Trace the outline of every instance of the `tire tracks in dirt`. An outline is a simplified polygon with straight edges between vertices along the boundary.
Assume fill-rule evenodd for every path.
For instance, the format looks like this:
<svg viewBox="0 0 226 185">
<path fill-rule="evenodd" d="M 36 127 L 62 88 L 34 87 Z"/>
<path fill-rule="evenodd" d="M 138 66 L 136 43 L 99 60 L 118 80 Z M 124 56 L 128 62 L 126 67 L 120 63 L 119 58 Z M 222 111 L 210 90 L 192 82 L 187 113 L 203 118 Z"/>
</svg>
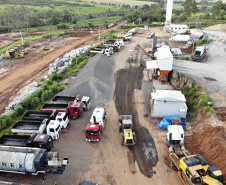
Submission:
<svg viewBox="0 0 226 185">
<path fill-rule="evenodd" d="M 116 76 L 116 84 L 115 91 L 114 95 L 116 108 L 119 115 L 132 115 L 136 134 L 137 142 L 134 146 L 129 148 L 129 153 L 127 154 L 128 158 L 128 161 L 130 168 L 132 174 L 136 173 L 135 167 L 135 161 L 137 161 L 139 167 L 141 172 L 147 177 L 151 178 L 153 176 L 153 172 L 152 167 L 156 166 L 158 160 L 158 156 L 154 141 L 147 128 L 143 127 L 139 122 L 137 113 L 135 105 L 134 94 L 134 89 L 141 89 L 143 74 L 143 67 L 135 67 L 133 68 L 128 68 L 117 71 Z"/>
</svg>

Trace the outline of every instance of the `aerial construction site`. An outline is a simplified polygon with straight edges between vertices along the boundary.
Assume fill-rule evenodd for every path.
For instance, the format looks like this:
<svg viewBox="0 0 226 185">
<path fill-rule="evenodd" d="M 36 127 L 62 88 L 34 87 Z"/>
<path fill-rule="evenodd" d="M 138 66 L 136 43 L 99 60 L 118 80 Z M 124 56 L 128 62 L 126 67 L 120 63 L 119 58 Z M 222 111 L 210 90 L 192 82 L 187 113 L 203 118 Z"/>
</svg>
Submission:
<svg viewBox="0 0 226 185">
<path fill-rule="evenodd" d="M 90 31 L 75 31 L 66 37 L 55 38 L 51 40 L 43 38 L 32 42 L 25 48 L 17 47 L 6 52 L 0 61 L 0 102 L 1 124 L 14 119 L 14 123 L 4 127 L 0 140 L 0 184 L 32 184 L 61 185 L 65 184 L 84 185 L 120 185 L 124 184 L 133 185 L 147 185 L 151 184 L 160 185 L 212 185 L 225 184 L 226 164 L 226 104 L 225 51 L 226 27 L 222 26 L 220 31 L 217 26 L 193 31 L 182 25 L 174 25 L 166 21 L 165 26 L 137 27 L 125 31 L 120 28 L 125 22 L 114 24 L 105 29 Z M 114 40 L 106 40 L 99 36 L 112 30 L 118 30 Z M 3 45 L 20 36 L 16 34 L 0 35 Z M 209 43 L 198 47 L 192 42 L 195 36 L 197 41 L 204 38 L 213 40 Z M 71 73 L 62 79 L 63 74 L 77 66 L 76 73 Z M 24 38 L 30 35 L 43 35 L 45 31 L 23 34 Z M 37 100 L 28 102 L 30 96 Z M 53 87 L 57 84 L 61 89 Z M 180 39 L 176 38 L 179 34 Z"/>
</svg>

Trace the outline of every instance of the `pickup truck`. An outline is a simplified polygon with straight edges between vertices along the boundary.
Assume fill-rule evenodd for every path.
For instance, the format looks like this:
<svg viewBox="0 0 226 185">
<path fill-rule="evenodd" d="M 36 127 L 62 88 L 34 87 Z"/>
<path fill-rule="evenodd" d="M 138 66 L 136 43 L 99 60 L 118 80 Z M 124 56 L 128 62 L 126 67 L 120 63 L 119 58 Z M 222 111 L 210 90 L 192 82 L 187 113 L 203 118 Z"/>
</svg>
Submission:
<svg viewBox="0 0 226 185">
<path fill-rule="evenodd" d="M 47 151 L 51 151 L 53 147 L 53 144 L 52 139 L 49 135 L 45 134 L 33 134 L 31 135 L 3 135 L 0 139 L 0 145 L 11 146 L 29 147 L 40 148 L 46 149 Z"/>
<path fill-rule="evenodd" d="M 79 102 L 70 102 L 66 103 L 62 102 L 48 102 L 43 104 L 40 110 L 43 111 L 51 112 L 55 110 L 57 113 L 60 112 L 64 112 L 68 115 L 66 116 L 73 118 L 71 119 L 76 119 L 82 116 L 83 112 L 83 108 L 81 103 Z"/>
</svg>

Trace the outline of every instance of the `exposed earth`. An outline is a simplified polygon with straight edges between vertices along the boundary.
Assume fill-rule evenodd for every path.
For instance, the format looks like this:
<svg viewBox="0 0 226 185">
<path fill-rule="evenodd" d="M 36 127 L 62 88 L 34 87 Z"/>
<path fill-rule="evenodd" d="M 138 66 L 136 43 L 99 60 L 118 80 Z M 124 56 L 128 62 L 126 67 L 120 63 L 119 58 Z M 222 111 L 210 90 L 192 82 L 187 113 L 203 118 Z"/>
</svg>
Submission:
<svg viewBox="0 0 226 185">
<path fill-rule="evenodd" d="M 168 147 L 166 141 L 166 131 L 157 130 L 156 124 L 161 120 L 150 118 L 150 95 L 152 86 L 158 87 L 169 88 L 156 81 L 150 82 L 143 79 L 143 68 L 140 64 L 143 59 L 144 54 L 140 51 L 133 51 L 136 59 L 133 63 L 127 63 L 130 55 L 129 50 L 134 50 L 134 46 L 138 43 L 145 48 L 151 45 L 152 39 L 148 40 L 145 36 L 149 30 L 143 34 L 139 34 L 133 37 L 132 42 L 125 43 L 125 47 L 119 52 L 111 56 L 111 60 L 106 60 L 106 62 L 114 62 L 114 69 L 110 70 L 108 69 L 112 64 L 105 68 L 110 73 L 98 72 L 94 76 L 98 83 L 91 79 L 91 84 L 101 84 L 107 87 L 103 79 L 96 77 L 100 74 L 105 75 L 108 80 L 113 74 L 115 82 L 114 88 L 110 88 L 109 96 L 105 96 L 107 101 L 97 105 L 103 106 L 107 109 L 106 122 L 102 135 L 101 141 L 97 143 L 90 143 L 85 140 L 84 130 L 96 105 L 95 100 L 91 100 L 95 105 L 77 120 L 71 120 L 69 125 L 62 133 L 58 141 L 54 141 L 54 151 L 58 151 L 61 156 L 69 156 L 69 163 L 62 175 L 46 174 L 46 180 L 42 180 L 41 176 L 30 176 L 6 173 L 0 173 L 0 181 L 11 181 L 19 183 L 42 184 L 53 185 L 60 184 L 73 184 L 77 185 L 84 180 L 89 181 L 103 185 L 123 185 L 121 184 L 136 185 L 140 184 L 147 185 L 153 184 L 160 185 L 183 185 L 176 171 L 172 170 L 170 166 L 169 153 Z M 190 131 L 185 131 L 186 135 L 185 140 L 185 147 L 193 154 L 201 153 L 211 165 L 216 165 L 225 173 L 226 166 L 225 151 L 226 144 L 225 135 L 225 120 L 221 121 L 219 115 L 214 116 L 208 119 L 200 116 L 192 123 L 194 129 Z M 21 68 L 22 74 L 18 73 L 23 80 L 12 78 L 12 84 L 19 82 L 16 88 L 5 83 L 10 90 L 5 89 L 10 95 L 11 99 L 15 98 L 12 91 L 14 88 L 17 92 L 26 84 L 26 80 L 32 78 L 30 82 L 41 76 L 48 68 L 48 64 L 56 58 L 66 52 L 65 47 L 69 48 L 78 47 L 74 42 L 76 38 L 68 38 L 67 42 L 71 44 L 55 50 L 43 57 L 44 62 L 40 64 L 35 61 L 17 65 L 21 66 L 17 71 Z M 118 115 L 123 114 L 132 114 L 138 141 L 134 147 L 129 148 L 120 144 L 121 137 L 118 131 Z M 31 67 L 33 63 L 42 66 L 42 70 L 29 73 L 30 76 L 23 75 L 22 68 Z M 180 71 L 188 69 L 187 75 L 189 75 L 189 66 L 192 61 L 175 61 L 175 65 Z M 68 88 L 60 94 L 73 95 L 73 91 L 76 92 L 76 76 L 71 82 Z M 162 35 L 162 27 L 151 28 L 160 38 Z M 86 71 L 90 71 L 90 66 L 86 65 L 79 73 L 82 77 Z M 202 68 L 197 68 L 193 67 L 191 71 L 198 73 L 202 73 Z M 92 38 L 89 37 L 79 40 L 80 45 Z M 219 70 L 217 75 L 224 77 L 224 72 Z M 223 89 L 219 88 L 218 93 L 224 94 Z M 8 97 L 6 92 L 1 90 L 6 99 Z M 102 98 L 101 93 L 97 94 L 96 98 Z M 220 102 L 221 95 L 214 100 Z M 194 79 L 201 83 L 198 78 L 194 75 Z M 216 78 L 211 76 L 209 72 L 207 78 Z M 199 65 L 206 63 L 196 63 L 193 65 Z M 224 110 L 217 110 L 224 114 Z M 5 76 L 10 79 L 10 74 Z M 16 77 L 13 72 L 9 73 Z M 208 72 L 203 71 L 203 75 Z M 109 80 L 109 84 L 113 81 Z M 208 88 L 208 84 L 204 84 Z M 55 58 L 51 55 L 54 54 Z"/>
</svg>

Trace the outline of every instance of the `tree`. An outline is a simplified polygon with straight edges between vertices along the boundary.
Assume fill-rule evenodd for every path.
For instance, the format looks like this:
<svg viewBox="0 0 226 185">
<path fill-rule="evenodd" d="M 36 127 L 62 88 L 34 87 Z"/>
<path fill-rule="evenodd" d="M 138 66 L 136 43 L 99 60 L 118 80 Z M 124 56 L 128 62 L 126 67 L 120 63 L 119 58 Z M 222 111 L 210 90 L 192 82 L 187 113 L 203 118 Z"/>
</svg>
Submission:
<svg viewBox="0 0 226 185">
<path fill-rule="evenodd" d="M 76 24 L 78 20 L 75 18 L 73 18 L 71 22 L 72 24 Z"/>
<path fill-rule="evenodd" d="M 93 23 L 88 23 L 88 25 L 91 29 L 92 28 L 94 27 Z"/>
<path fill-rule="evenodd" d="M 61 15 L 60 12 L 56 11 L 54 11 L 52 15 L 51 14 L 50 19 L 53 25 L 54 24 L 55 25 L 60 23 L 61 19 Z"/>
<path fill-rule="evenodd" d="M 32 27 L 36 27 L 41 25 L 41 21 L 40 20 L 37 16 L 29 16 L 27 21 L 28 21 L 29 26 Z"/>
<path fill-rule="evenodd" d="M 198 9 L 197 4 L 195 0 L 192 0 L 191 8 L 191 12 L 195 14 L 197 13 Z"/>
<path fill-rule="evenodd" d="M 223 18 L 223 13 L 226 13 L 224 12 L 226 9 L 226 5 L 223 4 L 221 0 L 219 0 L 215 3 L 214 4 L 212 10 L 212 12 L 213 14 L 221 19 Z"/>
<path fill-rule="evenodd" d="M 184 7 L 184 11 L 189 17 L 191 14 L 191 9 L 192 3 L 191 2 L 193 1 L 189 0 L 185 0 Z"/>
</svg>

